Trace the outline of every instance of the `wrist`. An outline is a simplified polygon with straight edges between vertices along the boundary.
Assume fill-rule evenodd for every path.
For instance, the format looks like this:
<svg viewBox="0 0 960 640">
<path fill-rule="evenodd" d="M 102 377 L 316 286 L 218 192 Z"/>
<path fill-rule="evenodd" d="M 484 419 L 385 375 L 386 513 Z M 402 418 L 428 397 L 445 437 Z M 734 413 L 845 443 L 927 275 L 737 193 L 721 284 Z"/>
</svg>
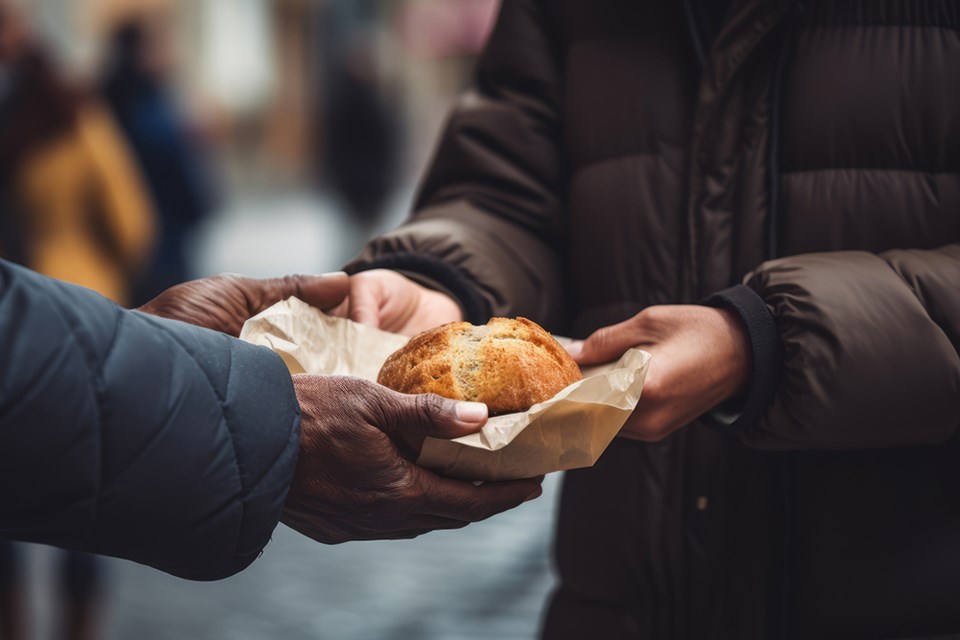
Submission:
<svg viewBox="0 0 960 640">
<path fill-rule="evenodd" d="M 754 291 L 743 285 L 738 285 L 714 294 L 705 301 L 706 305 L 736 314 L 740 322 L 749 343 L 749 375 L 747 384 L 736 398 L 738 402 L 736 407 L 732 407 L 725 418 L 736 418 L 719 421 L 712 419 L 706 422 L 724 433 L 740 431 L 757 422 L 766 411 L 772 401 L 776 391 L 781 363 L 781 342 L 775 321 L 764 300 Z"/>
<path fill-rule="evenodd" d="M 735 311 L 718 307 L 715 311 L 720 322 L 721 337 L 720 341 L 724 348 L 727 370 L 724 378 L 725 382 L 721 402 L 741 397 L 745 394 L 749 386 L 751 377 L 751 350 L 749 337 L 747 329 L 739 315 Z"/>
<path fill-rule="evenodd" d="M 421 287 L 420 300 L 420 307 L 425 310 L 430 318 L 435 318 L 443 320 L 440 324 L 463 321 L 464 317 L 463 309 L 455 299 L 444 293 L 423 287 Z"/>
</svg>

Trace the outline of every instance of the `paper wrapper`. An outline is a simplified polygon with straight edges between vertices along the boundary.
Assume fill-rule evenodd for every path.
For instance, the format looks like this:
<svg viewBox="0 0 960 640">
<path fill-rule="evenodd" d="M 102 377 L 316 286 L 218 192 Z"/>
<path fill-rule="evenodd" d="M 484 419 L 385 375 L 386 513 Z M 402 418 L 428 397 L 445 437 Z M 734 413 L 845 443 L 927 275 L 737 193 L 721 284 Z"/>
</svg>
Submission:
<svg viewBox="0 0 960 640">
<path fill-rule="evenodd" d="M 426 439 L 417 463 L 446 475 L 473 481 L 528 478 L 555 471 L 592 466 L 616 435 L 639 401 L 650 357 L 648 353 L 632 348 L 615 364 L 583 369 L 584 379 L 564 389 L 548 401 L 535 405 L 525 412 L 491 417 L 481 432 L 454 440 Z M 349 375 L 375 381 L 384 360 L 407 342 L 409 338 L 367 327 L 345 319 L 330 317 L 294 297 L 274 306 L 248 321 L 242 330 L 241 339 L 270 348 L 282 357 L 291 372 L 330 375 Z"/>
</svg>

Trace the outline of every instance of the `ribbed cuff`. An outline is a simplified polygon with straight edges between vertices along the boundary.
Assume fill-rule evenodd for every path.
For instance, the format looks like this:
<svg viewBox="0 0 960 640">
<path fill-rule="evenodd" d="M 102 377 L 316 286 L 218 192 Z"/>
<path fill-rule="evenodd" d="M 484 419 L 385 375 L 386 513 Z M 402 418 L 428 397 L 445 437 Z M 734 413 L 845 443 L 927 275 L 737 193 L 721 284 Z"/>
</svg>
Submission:
<svg viewBox="0 0 960 640">
<path fill-rule="evenodd" d="M 703 416 L 704 423 L 727 434 L 739 431 L 757 422 L 769 407 L 775 394 L 782 361 L 782 347 L 774 319 L 762 298 L 751 289 L 743 285 L 738 285 L 712 295 L 703 303 L 708 306 L 729 309 L 737 313 L 746 328 L 751 348 L 752 361 L 750 386 L 744 398 L 738 402 L 738 406 L 723 405 L 716 410 Z"/>
<path fill-rule="evenodd" d="M 491 311 L 487 302 L 480 294 L 472 280 L 459 269 L 432 255 L 415 253 L 395 253 L 373 261 L 348 266 L 346 270 L 350 275 L 375 269 L 388 269 L 403 272 L 415 279 L 417 274 L 424 276 L 429 282 L 424 283 L 428 287 L 433 281 L 437 286 L 432 287 L 452 296 L 462 308 L 466 320 L 475 324 L 483 324 L 490 318 Z"/>
</svg>

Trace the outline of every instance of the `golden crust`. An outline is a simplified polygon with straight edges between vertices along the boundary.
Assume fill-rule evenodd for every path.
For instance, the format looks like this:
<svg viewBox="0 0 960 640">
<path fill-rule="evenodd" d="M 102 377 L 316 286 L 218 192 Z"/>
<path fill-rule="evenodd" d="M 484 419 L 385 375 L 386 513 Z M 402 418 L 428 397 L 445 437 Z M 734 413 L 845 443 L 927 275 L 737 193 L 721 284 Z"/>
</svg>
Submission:
<svg viewBox="0 0 960 640">
<path fill-rule="evenodd" d="M 420 334 L 386 360 L 378 376 L 379 383 L 397 391 L 410 394 L 433 393 L 452 399 L 485 402 L 493 415 L 523 411 L 554 396 L 559 391 L 582 378 L 579 368 L 563 347 L 539 325 L 525 318 L 492 318 L 487 325 L 477 326 L 464 322 L 447 324 Z"/>
</svg>

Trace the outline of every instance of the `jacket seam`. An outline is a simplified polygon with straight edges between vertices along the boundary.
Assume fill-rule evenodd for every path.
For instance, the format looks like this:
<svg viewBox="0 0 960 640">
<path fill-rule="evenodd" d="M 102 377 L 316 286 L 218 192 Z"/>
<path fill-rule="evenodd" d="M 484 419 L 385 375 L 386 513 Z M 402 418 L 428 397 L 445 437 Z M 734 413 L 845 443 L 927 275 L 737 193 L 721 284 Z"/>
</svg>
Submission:
<svg viewBox="0 0 960 640">
<path fill-rule="evenodd" d="M 924 315 L 937 329 L 947 342 L 953 343 L 946 329 L 937 322 L 932 316 L 923 296 L 911 283 L 903 274 L 899 272 L 883 254 L 874 254 L 896 275 L 899 280 L 910 293 L 915 298 L 922 309 Z M 960 361 L 960 351 L 955 350 L 954 353 Z"/>
<path fill-rule="evenodd" d="M 49 298 L 51 308 L 67 327 L 83 354 L 88 370 L 91 374 L 91 386 L 93 394 L 94 421 L 97 429 L 97 480 L 92 497 L 93 507 L 92 518 L 82 538 L 86 539 L 92 536 L 99 522 L 104 470 L 104 415 L 103 402 L 105 387 L 102 372 L 102 368 L 113 348 L 116 342 L 121 320 L 117 319 L 111 339 L 99 364 L 96 350 L 79 329 L 81 323 L 72 315 L 63 313 L 59 300 L 52 296 Z M 122 318 L 122 311 L 118 316 Z"/>
<path fill-rule="evenodd" d="M 891 167 L 866 167 L 843 166 L 839 167 L 806 168 L 802 169 L 781 169 L 781 175 L 825 172 L 836 171 L 860 171 L 867 172 L 871 171 L 880 172 L 895 172 L 912 173 L 928 175 L 960 175 L 960 169 L 934 170 L 909 168 Z"/>
<path fill-rule="evenodd" d="M 106 386 L 103 371 L 105 365 L 118 341 L 119 334 L 125 317 L 125 312 L 120 312 L 118 316 L 110 342 L 96 371 L 95 380 L 95 390 L 99 417 L 98 428 L 99 474 L 98 478 L 93 527 L 94 531 L 99 522 L 105 475 L 104 434 L 104 427 L 103 420 L 105 413 L 103 405 L 106 394 Z"/>
<path fill-rule="evenodd" d="M 220 408 L 221 420 L 227 430 L 228 438 L 233 455 L 239 487 L 238 496 L 225 504 L 223 508 L 227 508 L 230 502 L 235 501 L 239 503 L 241 511 L 240 516 L 240 522 L 233 545 L 233 550 L 225 568 L 228 570 L 236 558 L 241 534 L 246 518 L 246 508 L 243 500 L 244 490 L 243 476 L 234 440 L 234 435 L 225 411 L 225 400 L 220 395 L 206 370 L 199 363 L 196 357 L 189 348 L 184 345 L 176 335 L 161 323 L 157 323 L 158 327 L 172 339 L 189 357 L 195 367 L 199 369 L 218 402 Z M 232 374 L 232 351 L 231 349 L 228 372 L 227 387 Z M 223 510 L 217 509 L 218 514 Z"/>
<path fill-rule="evenodd" d="M 594 168 L 599 165 L 614 163 L 629 159 L 664 158 L 668 153 L 664 150 L 645 151 L 641 150 L 629 150 L 602 157 L 588 159 L 578 163 L 572 164 L 569 168 L 569 173 L 571 177 L 575 174 L 586 170 Z"/>
</svg>

